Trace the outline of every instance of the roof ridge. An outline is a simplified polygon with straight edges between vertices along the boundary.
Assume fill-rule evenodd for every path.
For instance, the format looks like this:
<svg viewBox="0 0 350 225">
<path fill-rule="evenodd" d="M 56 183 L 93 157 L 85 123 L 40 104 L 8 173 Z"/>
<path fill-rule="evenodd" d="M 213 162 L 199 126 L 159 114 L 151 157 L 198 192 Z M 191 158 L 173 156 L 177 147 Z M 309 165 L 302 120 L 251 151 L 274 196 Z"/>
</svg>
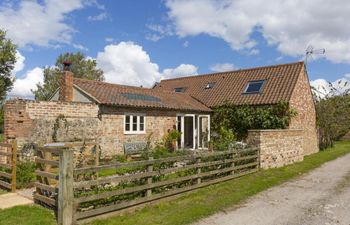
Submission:
<svg viewBox="0 0 350 225">
<path fill-rule="evenodd" d="M 191 97 L 192 97 L 190 94 L 186 93 L 170 91 L 157 89 L 150 88 L 144 87 L 140 87 L 128 85 L 117 84 L 115 83 L 110 83 L 102 81 L 92 80 L 82 78 L 78 78 L 74 77 L 73 79 L 75 80 L 79 80 L 85 82 L 93 82 L 95 83 L 107 85 L 121 87 L 131 88 L 141 90 L 146 90 L 152 92 L 165 93 L 175 95 L 185 95 Z M 81 86 L 80 88 L 84 90 Z"/>
<path fill-rule="evenodd" d="M 73 79 L 75 80 L 79 80 L 85 82 L 92 82 L 102 84 L 114 86 L 125 87 L 139 89 L 146 90 L 144 89 L 152 90 L 151 88 L 141 87 L 129 85 L 125 85 L 121 84 L 111 83 L 103 81 L 92 80 L 81 78 L 74 77 Z"/>
<path fill-rule="evenodd" d="M 163 81 L 168 81 L 179 80 L 184 79 L 201 77 L 206 76 L 210 76 L 226 74 L 235 73 L 245 71 L 255 70 L 271 68 L 278 67 L 286 66 L 291 65 L 300 64 L 304 64 L 304 61 L 296 61 L 298 62 L 293 62 L 280 64 L 276 64 L 267 66 L 262 66 L 250 68 L 240 69 L 229 71 L 220 72 L 214 73 L 209 73 L 197 75 L 187 76 L 180 77 L 168 79 L 161 80 L 160 83 Z"/>
</svg>

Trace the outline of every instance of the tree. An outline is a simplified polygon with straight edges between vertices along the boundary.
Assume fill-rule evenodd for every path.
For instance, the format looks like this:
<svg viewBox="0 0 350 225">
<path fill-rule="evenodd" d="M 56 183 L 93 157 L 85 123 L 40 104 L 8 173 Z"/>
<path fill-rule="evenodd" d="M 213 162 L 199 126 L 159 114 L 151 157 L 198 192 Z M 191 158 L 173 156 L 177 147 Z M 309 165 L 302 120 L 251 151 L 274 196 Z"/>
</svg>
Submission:
<svg viewBox="0 0 350 225">
<path fill-rule="evenodd" d="M 0 105 L 5 99 L 8 91 L 10 91 L 13 85 L 14 79 L 11 75 L 11 72 L 14 68 L 14 64 L 16 63 L 16 45 L 14 45 L 10 39 L 6 38 L 6 32 L 0 29 Z"/>
<path fill-rule="evenodd" d="M 316 103 L 317 123 L 319 130 L 319 137 L 320 149 L 322 150 L 328 147 L 332 147 L 334 145 L 334 141 L 338 140 L 340 138 L 347 133 L 350 129 L 350 96 L 338 96 L 326 99 L 322 99 Z"/>
<path fill-rule="evenodd" d="M 10 39 L 6 38 L 6 32 L 0 29 L 0 133 L 4 132 L 3 131 L 3 103 L 6 98 L 8 91 L 10 91 L 13 85 L 14 79 L 11 74 L 11 72 L 14 68 L 14 64 L 16 63 L 16 45 L 14 45 Z"/>
<path fill-rule="evenodd" d="M 48 67 L 44 69 L 44 82 L 42 85 L 41 83 L 37 84 L 37 90 L 33 91 L 36 100 L 48 100 L 54 93 L 58 89 L 63 67 L 62 63 L 65 61 L 71 62 L 71 66 L 70 70 L 74 75 L 74 77 L 87 79 L 94 80 L 103 81 L 104 79 L 103 71 L 97 68 L 96 60 L 86 58 L 84 54 L 79 52 L 75 53 L 65 53 L 58 56 L 56 63 L 54 67 Z"/>
</svg>

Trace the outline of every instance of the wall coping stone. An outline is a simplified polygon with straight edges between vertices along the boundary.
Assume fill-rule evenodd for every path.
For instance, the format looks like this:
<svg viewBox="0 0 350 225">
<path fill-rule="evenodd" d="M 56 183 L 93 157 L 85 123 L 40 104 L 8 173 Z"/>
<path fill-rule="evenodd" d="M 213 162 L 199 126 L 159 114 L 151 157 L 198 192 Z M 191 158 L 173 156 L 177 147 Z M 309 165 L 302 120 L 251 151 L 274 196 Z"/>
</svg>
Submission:
<svg viewBox="0 0 350 225">
<path fill-rule="evenodd" d="M 303 131 L 303 129 L 251 129 L 253 130 L 248 130 L 248 132 L 289 132 L 291 131 L 294 132 L 292 131 L 296 132 Z"/>
<path fill-rule="evenodd" d="M 20 99 L 12 99 L 6 100 L 5 104 L 6 103 L 14 103 L 18 102 L 35 103 L 53 103 L 69 105 L 88 105 L 95 106 L 99 105 L 95 103 L 81 102 L 77 102 L 59 101 L 42 101 L 27 99 L 22 99 L 18 98 Z"/>
</svg>

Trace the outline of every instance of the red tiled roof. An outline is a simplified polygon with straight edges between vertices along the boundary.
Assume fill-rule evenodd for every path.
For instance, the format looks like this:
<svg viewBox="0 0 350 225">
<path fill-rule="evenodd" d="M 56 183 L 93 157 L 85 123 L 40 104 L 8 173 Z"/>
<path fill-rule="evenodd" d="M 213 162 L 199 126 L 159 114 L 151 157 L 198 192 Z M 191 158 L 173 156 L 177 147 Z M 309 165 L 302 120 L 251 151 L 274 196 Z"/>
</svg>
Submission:
<svg viewBox="0 0 350 225">
<path fill-rule="evenodd" d="M 74 78 L 73 83 L 93 98 L 98 101 L 99 104 L 113 105 L 131 107 L 154 108 L 160 108 L 176 110 L 193 111 L 202 111 L 209 112 L 212 110 L 189 95 L 184 93 L 178 93 L 137 87 L 107 83 L 98 81 L 94 81 L 76 78 Z"/>
<path fill-rule="evenodd" d="M 185 88 L 185 93 L 190 95 L 209 107 L 221 106 L 226 100 L 238 105 L 247 104 L 255 105 L 274 104 L 280 101 L 289 101 L 300 73 L 304 67 L 304 63 L 302 62 L 293 63 L 285 64 L 238 70 L 234 71 L 187 77 L 178 78 L 166 80 L 162 80 L 154 89 L 160 91 L 172 91 L 176 88 L 182 87 Z M 257 80 L 265 80 L 263 89 L 261 93 L 249 94 L 243 94 L 244 91 L 249 81 L 254 81 Z M 215 83 L 214 87 L 210 89 L 205 88 L 208 83 Z"/>
</svg>

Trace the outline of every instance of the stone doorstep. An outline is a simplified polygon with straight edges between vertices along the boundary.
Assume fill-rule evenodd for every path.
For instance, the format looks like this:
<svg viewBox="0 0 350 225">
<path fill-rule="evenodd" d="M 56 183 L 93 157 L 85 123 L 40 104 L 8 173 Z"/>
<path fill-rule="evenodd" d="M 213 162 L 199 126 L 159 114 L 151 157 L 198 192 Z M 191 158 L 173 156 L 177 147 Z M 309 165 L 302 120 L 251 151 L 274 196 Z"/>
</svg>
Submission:
<svg viewBox="0 0 350 225">
<path fill-rule="evenodd" d="M 7 193 L 9 194 L 4 194 L 0 195 L 0 209 L 4 209 L 9 208 L 16 206 L 23 205 L 28 205 L 33 204 L 33 201 L 20 195 L 16 193 Z"/>
</svg>

